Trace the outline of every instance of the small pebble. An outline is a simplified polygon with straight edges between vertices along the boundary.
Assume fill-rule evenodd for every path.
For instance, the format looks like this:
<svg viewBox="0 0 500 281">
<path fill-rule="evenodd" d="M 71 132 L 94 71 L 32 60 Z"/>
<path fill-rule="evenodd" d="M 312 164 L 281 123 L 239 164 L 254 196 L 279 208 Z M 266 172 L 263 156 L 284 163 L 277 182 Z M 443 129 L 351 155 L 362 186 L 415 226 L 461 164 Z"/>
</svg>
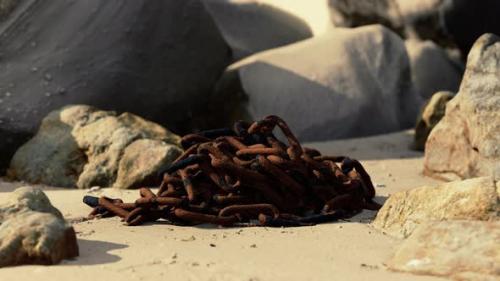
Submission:
<svg viewBox="0 0 500 281">
<path fill-rule="evenodd" d="M 257 245 L 255 244 L 250 245 L 251 248 L 257 248 Z"/>
</svg>

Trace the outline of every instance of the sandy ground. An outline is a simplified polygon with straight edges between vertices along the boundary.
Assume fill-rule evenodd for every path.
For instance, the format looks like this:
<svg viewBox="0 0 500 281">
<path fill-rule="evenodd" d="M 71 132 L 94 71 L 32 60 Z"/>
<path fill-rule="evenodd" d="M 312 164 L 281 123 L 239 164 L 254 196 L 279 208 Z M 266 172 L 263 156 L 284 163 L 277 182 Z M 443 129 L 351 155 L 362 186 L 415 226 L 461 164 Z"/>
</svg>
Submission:
<svg viewBox="0 0 500 281">
<path fill-rule="evenodd" d="M 43 187 L 54 205 L 72 222 L 77 233 L 80 252 L 80 257 L 55 266 L 25 266 L 0 269 L 0 280 L 111 280 L 318 280 L 444 280 L 440 278 L 390 272 L 385 269 L 383 263 L 391 254 L 400 241 L 372 228 L 369 224 L 375 212 L 366 211 L 351 220 L 309 227 L 293 228 L 220 228 L 207 226 L 183 227 L 157 223 L 136 227 L 126 227 L 116 218 L 86 221 L 80 219 L 91 210 L 80 201 L 89 190 L 67 190 Z M 432 184 L 438 181 L 422 176 L 422 154 L 408 149 L 413 135 L 410 131 L 374 137 L 309 144 L 306 146 L 318 148 L 325 155 L 347 155 L 361 160 L 377 185 L 377 201 L 382 202 L 392 193 L 426 184 Z M 139 196 L 137 191 L 103 189 L 92 194 L 96 195 L 105 194 L 131 201 Z M 6 197 L 7 193 L 23 183 L 9 183 L 0 181 L 0 202 Z"/>
</svg>

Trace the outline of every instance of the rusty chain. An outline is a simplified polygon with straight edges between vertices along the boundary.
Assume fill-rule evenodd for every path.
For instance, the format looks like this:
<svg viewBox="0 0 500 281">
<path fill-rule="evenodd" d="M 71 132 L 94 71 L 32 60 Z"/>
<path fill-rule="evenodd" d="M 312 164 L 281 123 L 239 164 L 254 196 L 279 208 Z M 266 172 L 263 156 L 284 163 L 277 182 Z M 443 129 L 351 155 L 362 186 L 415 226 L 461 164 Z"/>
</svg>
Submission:
<svg viewBox="0 0 500 281">
<path fill-rule="evenodd" d="M 185 150 L 171 165 L 159 173 L 162 177 L 158 192 L 154 194 L 149 188 L 140 188 L 140 198 L 133 203 L 125 203 L 121 200 L 101 197 L 84 196 L 84 202 L 94 208 L 90 216 L 119 216 L 129 225 L 137 225 L 148 222 L 164 219 L 174 224 L 190 225 L 208 223 L 225 226 L 240 225 L 284 226 L 301 226 L 337 220 L 351 216 L 364 209 L 377 210 L 381 206 L 373 201 L 375 191 L 370 177 L 359 161 L 345 157 L 322 156 L 318 150 L 302 147 L 285 122 L 277 116 L 269 116 L 252 124 L 242 121 L 236 122 L 233 129 L 218 129 L 187 135 L 182 138 L 181 144 Z M 278 139 L 272 132 L 277 127 L 282 131 L 287 140 L 288 145 Z"/>
</svg>

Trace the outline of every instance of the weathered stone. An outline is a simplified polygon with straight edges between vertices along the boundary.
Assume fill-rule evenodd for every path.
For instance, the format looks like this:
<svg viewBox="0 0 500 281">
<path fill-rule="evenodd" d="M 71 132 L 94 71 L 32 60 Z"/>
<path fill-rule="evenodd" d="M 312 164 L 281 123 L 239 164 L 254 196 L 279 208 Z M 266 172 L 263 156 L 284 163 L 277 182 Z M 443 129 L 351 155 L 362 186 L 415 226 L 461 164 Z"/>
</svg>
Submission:
<svg viewBox="0 0 500 281">
<path fill-rule="evenodd" d="M 115 182 L 119 180 L 121 188 L 129 188 L 140 183 L 140 174 L 146 178 L 152 169 L 147 165 L 131 164 L 135 160 L 127 157 L 125 167 L 132 165 L 137 169 L 142 169 L 133 172 L 139 177 L 124 179 L 130 176 L 122 173 L 117 177 L 120 163 L 128 146 L 139 140 L 156 140 L 143 147 L 143 153 L 150 155 L 155 152 L 164 152 L 155 156 L 150 164 L 155 167 L 160 163 L 164 164 L 180 153 L 179 149 L 173 146 L 167 145 L 168 143 L 178 145 L 180 138 L 157 124 L 150 122 L 130 113 L 124 113 L 120 115 L 110 111 L 102 111 L 89 106 L 81 105 L 77 106 L 68 106 L 50 113 L 43 121 L 37 135 L 18 150 L 11 161 L 10 174 L 19 179 L 34 183 L 41 183 L 55 186 L 87 188 L 94 186 L 113 186 Z M 140 162 L 142 158 L 135 158 Z"/>
<path fill-rule="evenodd" d="M 7 200 L 0 205 L 0 222 L 5 220 L 6 218 L 16 214 L 20 212 L 29 211 L 44 213 L 50 214 L 60 219 L 63 219 L 63 217 L 59 210 L 52 206 L 49 199 L 41 189 L 30 187 L 20 187 L 15 190 L 9 194 Z"/>
<path fill-rule="evenodd" d="M 458 94 L 447 104 L 445 116 L 435 127 L 430 134 L 426 144 L 425 152 L 424 168 L 426 173 L 448 179 L 464 178 L 491 175 L 493 170 L 497 169 L 500 164 L 500 38 L 490 33 L 479 38 L 469 54 L 465 73 Z"/>
<path fill-rule="evenodd" d="M 445 221 L 441 222 L 427 222 L 419 226 L 414 233 L 401 244 L 394 255 L 386 264 L 389 269 L 414 273 L 450 277 L 454 280 L 484 280 L 497 280 L 500 273 L 500 222 L 466 221 Z"/>
<path fill-rule="evenodd" d="M 361 136 L 394 131 L 413 126 L 416 118 L 421 101 L 412 88 L 408 58 L 403 41 L 394 33 L 380 25 L 373 25 L 353 29 L 337 28 L 317 37 L 283 47 L 256 54 L 230 66 L 216 88 L 216 92 L 212 99 L 214 115 L 218 114 L 221 120 L 231 122 L 240 119 L 257 119 L 270 114 L 278 115 L 286 120 L 296 134 L 301 140 L 314 141 Z"/>
<path fill-rule="evenodd" d="M 70 224 L 66 223 L 60 212 L 52 206 L 49 200 L 41 190 L 30 187 L 21 187 L 12 192 L 7 201 L 0 206 L 0 267 L 25 264 L 55 264 L 61 261 L 61 260 L 78 256 L 78 248 L 75 231 Z"/>
<path fill-rule="evenodd" d="M 134 142 L 126 147 L 121 158 L 117 174 L 117 179 L 113 187 L 122 188 L 138 188 L 145 185 L 153 185 L 156 183 L 157 173 L 161 168 L 169 164 L 179 156 L 183 152 L 177 146 L 170 145 L 158 140 L 142 139 Z"/>
<path fill-rule="evenodd" d="M 425 147 L 425 144 L 429 135 L 432 130 L 442 118 L 444 116 L 447 102 L 453 99 L 454 93 L 445 91 L 434 93 L 430 99 L 423 107 L 423 109 L 417 120 L 415 132 L 415 138 L 414 145 L 415 149 L 423 151 Z"/>
<path fill-rule="evenodd" d="M 448 91 L 457 92 L 462 78 L 464 67 L 460 61 L 456 61 L 451 59 L 444 50 L 431 41 L 410 40 L 406 40 L 405 44 L 410 61 L 412 78 L 416 91 L 425 99 L 429 98 L 435 93 L 439 91 Z"/>
<path fill-rule="evenodd" d="M 492 178 L 488 177 L 484 177 L 448 183 L 437 186 L 424 186 L 406 191 L 396 193 L 391 195 L 379 211 L 373 223 L 374 227 L 397 237 L 407 237 L 414 231 L 416 227 L 425 222 L 431 221 L 452 220 L 498 220 L 500 213 L 500 205 L 499 201 L 500 191 L 500 184 L 496 184 Z"/>
<path fill-rule="evenodd" d="M 202 0 L 216 23 L 224 38 L 232 50 L 234 59 L 240 59 L 257 52 L 266 50 L 296 42 L 307 38 L 312 37 L 312 32 L 306 22 L 299 18 L 261 0 L 243 1 L 239 0 L 235 1 L 217 0 Z"/>
<path fill-rule="evenodd" d="M 41 121 L 49 112 L 70 104 L 85 104 L 119 112 L 130 112 L 179 132 L 185 132 L 198 127 L 197 120 L 210 118 L 202 113 L 212 88 L 224 70 L 231 62 L 231 51 L 201 0 L 183 0 L 151 1 L 145 0 L 123 1 L 94 0 L 78 1 L 55 0 L 51 1 L 22 1 L 7 20 L 0 23 L 0 169 L 7 167 L 15 151 L 35 133 Z"/>
</svg>

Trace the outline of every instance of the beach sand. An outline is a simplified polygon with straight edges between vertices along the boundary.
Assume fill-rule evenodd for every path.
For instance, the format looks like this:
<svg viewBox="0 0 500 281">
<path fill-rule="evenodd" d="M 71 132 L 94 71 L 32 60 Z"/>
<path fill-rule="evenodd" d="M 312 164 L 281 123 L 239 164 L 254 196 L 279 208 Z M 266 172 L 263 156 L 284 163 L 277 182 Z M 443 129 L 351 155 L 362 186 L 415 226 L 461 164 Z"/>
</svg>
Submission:
<svg viewBox="0 0 500 281">
<path fill-rule="evenodd" d="M 385 269 L 384 264 L 401 241 L 372 228 L 369 224 L 376 212 L 366 211 L 350 220 L 300 228 L 235 227 L 221 228 L 204 225 L 195 227 L 174 226 L 163 223 L 148 224 L 135 227 L 127 227 L 117 218 L 89 220 L 82 220 L 91 210 L 81 202 L 84 195 L 119 197 L 127 201 L 133 201 L 139 196 L 137 190 L 123 190 L 103 189 L 98 191 L 62 189 L 50 187 L 42 187 L 54 205 L 72 222 L 77 233 L 80 255 L 77 259 L 63 261 L 60 265 L 46 266 L 20 266 L 0 269 L 0 280 L 120 280 L 302 280 L 446 280 L 442 278 L 391 272 Z M 317 148 L 325 155 L 346 155 L 361 161 L 377 186 L 377 201 L 381 203 L 392 193 L 424 185 L 438 183 L 438 180 L 422 176 L 423 154 L 409 149 L 413 136 L 411 130 L 396 133 L 372 137 L 307 144 L 305 146 Z M 0 202 L 5 199 L 8 193 L 24 183 L 0 181 Z"/>
</svg>

